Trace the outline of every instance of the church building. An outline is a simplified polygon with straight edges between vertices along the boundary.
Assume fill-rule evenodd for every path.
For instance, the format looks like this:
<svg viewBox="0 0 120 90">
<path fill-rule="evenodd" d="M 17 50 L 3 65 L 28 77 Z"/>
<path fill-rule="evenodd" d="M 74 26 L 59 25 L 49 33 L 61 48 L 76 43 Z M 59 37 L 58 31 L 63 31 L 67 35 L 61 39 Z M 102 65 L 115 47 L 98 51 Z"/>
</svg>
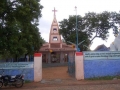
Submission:
<svg viewBox="0 0 120 90">
<path fill-rule="evenodd" d="M 59 33 L 59 27 L 56 17 L 55 13 L 57 10 L 56 11 L 54 7 L 53 13 L 54 11 L 54 15 L 50 30 L 49 37 L 49 43 L 42 44 L 44 45 L 40 48 L 39 52 L 43 53 L 42 54 L 42 62 L 45 63 L 61 63 L 68 62 L 68 57 L 70 57 L 74 56 L 76 49 L 72 47 L 74 46 L 72 45 L 67 45 L 66 43 L 62 42 L 61 37 L 61 35 Z"/>
</svg>

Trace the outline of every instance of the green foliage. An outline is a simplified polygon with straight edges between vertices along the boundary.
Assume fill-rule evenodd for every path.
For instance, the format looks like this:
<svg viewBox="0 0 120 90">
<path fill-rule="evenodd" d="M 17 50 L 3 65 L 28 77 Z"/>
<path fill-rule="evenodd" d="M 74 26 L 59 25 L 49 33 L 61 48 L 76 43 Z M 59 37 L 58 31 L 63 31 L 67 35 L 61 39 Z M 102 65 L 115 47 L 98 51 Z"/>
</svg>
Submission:
<svg viewBox="0 0 120 90">
<path fill-rule="evenodd" d="M 39 30 L 37 26 L 38 26 L 39 17 L 41 17 L 41 11 L 43 7 L 39 2 L 41 0 L 1 0 L 0 3 L 0 37 L 1 35 L 0 42 L 0 53 L 1 57 L 5 58 L 16 57 L 16 56 L 19 57 L 27 53 L 29 54 L 33 54 L 34 52 L 38 51 L 40 47 L 43 43 L 44 40 L 42 38 L 40 34 Z"/>
<path fill-rule="evenodd" d="M 113 12 L 112 13 L 111 11 L 109 20 L 112 30 L 113 28 L 113 33 L 116 34 L 118 34 L 118 29 L 120 26 L 120 11 L 119 13 Z"/>
<path fill-rule="evenodd" d="M 25 80 L 25 83 L 31 83 L 33 81 L 27 80 Z"/>
<path fill-rule="evenodd" d="M 98 37 L 104 40 L 106 40 L 108 36 L 108 30 L 110 29 L 109 18 L 110 13 L 109 12 L 105 12 L 98 14 L 100 13 L 97 14 L 93 12 L 91 13 L 87 13 L 84 17 L 85 24 L 85 28 L 87 32 L 90 36 L 91 37 L 91 41 L 95 40 L 93 39 L 97 37 Z"/>
<path fill-rule="evenodd" d="M 118 76 L 107 76 L 99 77 L 89 78 L 86 80 L 113 80 L 114 78 L 119 79 L 120 79 L 120 78 L 119 74 Z"/>
<path fill-rule="evenodd" d="M 62 20 L 64 21 L 59 22 L 60 30 L 60 35 L 61 33 L 66 43 L 68 42 L 66 41 L 69 41 L 73 43 L 76 43 L 76 27 L 75 29 L 76 25 L 76 16 L 69 16 L 69 18 L 67 19 Z M 85 40 L 84 44 L 87 45 L 89 45 L 89 41 L 87 33 L 84 31 L 83 22 L 82 24 L 83 20 L 82 22 L 82 17 L 81 16 L 77 16 L 78 25 L 77 29 L 78 27 L 78 40 L 79 42 Z M 86 50 L 88 49 L 85 47 L 83 47 L 83 45 L 78 46 L 80 47 L 81 51 Z"/>
</svg>

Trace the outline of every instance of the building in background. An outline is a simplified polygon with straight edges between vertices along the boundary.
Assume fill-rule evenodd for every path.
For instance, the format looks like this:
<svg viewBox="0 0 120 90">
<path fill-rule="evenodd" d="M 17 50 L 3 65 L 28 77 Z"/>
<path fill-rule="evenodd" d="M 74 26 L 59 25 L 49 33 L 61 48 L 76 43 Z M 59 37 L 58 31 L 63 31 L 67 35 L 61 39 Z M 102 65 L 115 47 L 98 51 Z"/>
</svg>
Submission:
<svg viewBox="0 0 120 90">
<path fill-rule="evenodd" d="M 105 46 L 104 44 L 97 46 L 94 51 L 109 51 L 110 48 Z"/>
<path fill-rule="evenodd" d="M 112 42 L 110 46 L 110 51 L 120 51 L 120 30 L 119 33 L 114 36 L 116 36 L 114 42 L 113 40 L 113 44 Z"/>
</svg>

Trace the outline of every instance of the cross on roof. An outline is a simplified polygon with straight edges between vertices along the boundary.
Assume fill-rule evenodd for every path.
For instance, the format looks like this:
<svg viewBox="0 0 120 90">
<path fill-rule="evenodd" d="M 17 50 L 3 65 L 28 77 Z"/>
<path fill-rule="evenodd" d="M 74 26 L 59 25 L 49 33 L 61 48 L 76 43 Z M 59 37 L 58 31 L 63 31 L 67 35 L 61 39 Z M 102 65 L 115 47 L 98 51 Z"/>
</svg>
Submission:
<svg viewBox="0 0 120 90">
<path fill-rule="evenodd" d="M 77 10 L 77 7 L 75 5 L 75 10 Z"/>
<path fill-rule="evenodd" d="M 56 12 L 58 11 L 56 9 L 55 11 L 55 6 L 53 11 L 52 9 L 53 13 L 54 11 L 54 18 L 56 16 L 55 13 Z"/>
<path fill-rule="evenodd" d="M 75 10 L 77 8 L 75 5 Z"/>
</svg>

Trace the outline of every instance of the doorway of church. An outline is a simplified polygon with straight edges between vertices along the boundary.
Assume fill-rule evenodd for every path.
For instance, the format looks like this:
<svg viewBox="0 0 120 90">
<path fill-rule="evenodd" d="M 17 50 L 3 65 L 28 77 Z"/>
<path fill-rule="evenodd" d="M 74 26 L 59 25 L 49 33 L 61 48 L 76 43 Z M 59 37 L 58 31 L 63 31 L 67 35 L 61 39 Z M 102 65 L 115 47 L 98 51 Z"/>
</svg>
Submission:
<svg viewBox="0 0 120 90">
<path fill-rule="evenodd" d="M 60 63 L 60 54 L 56 52 L 52 52 L 51 55 L 51 63 Z"/>
<path fill-rule="evenodd" d="M 68 62 L 68 54 L 66 52 L 63 57 L 64 57 L 64 62 Z"/>
</svg>

